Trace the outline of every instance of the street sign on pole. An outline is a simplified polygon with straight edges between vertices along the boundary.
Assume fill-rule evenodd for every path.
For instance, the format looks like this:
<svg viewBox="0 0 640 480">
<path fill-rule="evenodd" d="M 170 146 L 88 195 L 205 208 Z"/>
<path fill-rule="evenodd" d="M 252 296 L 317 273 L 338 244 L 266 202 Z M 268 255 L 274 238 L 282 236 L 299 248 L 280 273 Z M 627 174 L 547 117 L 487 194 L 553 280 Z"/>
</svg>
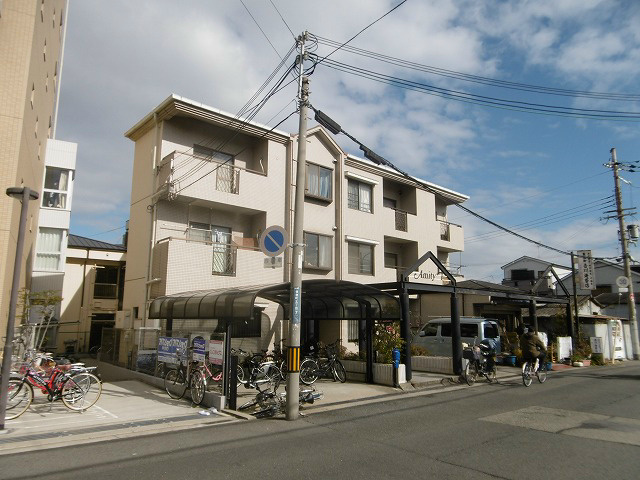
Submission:
<svg viewBox="0 0 640 480">
<path fill-rule="evenodd" d="M 591 255 L 591 250 L 577 250 L 578 268 L 578 275 L 580 287 L 585 290 L 592 290 L 596 288 L 595 279 L 595 272 L 593 259 Z"/>
<path fill-rule="evenodd" d="M 260 248 L 263 253 L 268 256 L 273 257 L 277 256 L 283 253 L 287 246 L 287 241 L 288 235 L 285 229 L 279 226 L 271 226 L 265 229 L 260 238 Z"/>
</svg>

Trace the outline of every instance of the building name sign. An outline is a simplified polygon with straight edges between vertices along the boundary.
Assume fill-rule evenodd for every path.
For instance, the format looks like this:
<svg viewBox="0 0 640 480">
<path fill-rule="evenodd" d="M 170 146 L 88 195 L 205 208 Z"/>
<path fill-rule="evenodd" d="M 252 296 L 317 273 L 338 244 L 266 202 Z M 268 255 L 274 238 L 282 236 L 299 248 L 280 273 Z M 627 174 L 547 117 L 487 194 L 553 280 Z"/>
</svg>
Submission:
<svg viewBox="0 0 640 480">
<path fill-rule="evenodd" d="M 578 275 L 580 287 L 585 290 L 592 290 L 596 288 L 595 281 L 595 272 L 593 259 L 591 255 L 591 250 L 577 250 L 578 270 Z"/>
<path fill-rule="evenodd" d="M 420 271 L 411 273 L 411 277 L 416 280 L 435 280 L 436 276 L 436 274 L 432 272 L 427 272 L 420 270 Z"/>
</svg>

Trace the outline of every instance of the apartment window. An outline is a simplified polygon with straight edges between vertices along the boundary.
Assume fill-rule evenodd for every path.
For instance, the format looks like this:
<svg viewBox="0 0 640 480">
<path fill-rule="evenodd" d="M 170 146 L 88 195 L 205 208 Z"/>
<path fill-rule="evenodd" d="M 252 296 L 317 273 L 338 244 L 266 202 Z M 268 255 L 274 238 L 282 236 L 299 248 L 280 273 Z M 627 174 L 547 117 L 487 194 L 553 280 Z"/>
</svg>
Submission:
<svg viewBox="0 0 640 480">
<path fill-rule="evenodd" d="M 211 228 L 209 224 L 202 223 L 196 222 L 189 222 L 189 226 L 187 238 L 191 240 L 206 242 L 212 242 Z"/>
<path fill-rule="evenodd" d="M 35 84 L 32 84 L 32 87 L 30 99 L 31 108 L 33 108 L 34 104 L 35 94 Z"/>
<path fill-rule="evenodd" d="M 365 212 L 372 213 L 372 208 L 371 202 L 372 196 L 372 185 L 350 179 L 348 181 L 348 208 L 359 210 Z"/>
<path fill-rule="evenodd" d="M 329 270 L 332 268 L 332 244 L 333 238 L 330 236 L 308 233 L 304 233 L 304 240 L 305 245 L 304 256 L 304 266 L 314 268 Z"/>
<path fill-rule="evenodd" d="M 66 209 L 67 207 L 67 194 L 69 186 L 69 177 L 70 171 L 58 168 L 50 167 L 46 167 L 44 186 L 42 200 L 42 207 Z"/>
<path fill-rule="evenodd" d="M 348 330 L 347 341 L 350 342 L 358 342 L 359 340 L 359 321 L 357 320 L 348 320 L 347 323 Z"/>
<path fill-rule="evenodd" d="M 234 165 L 234 158 L 232 155 L 221 152 L 205 146 L 195 144 L 193 148 L 194 156 L 210 161 L 218 163 L 222 163 L 230 165 Z"/>
<path fill-rule="evenodd" d="M 61 252 L 63 235 L 63 229 L 47 228 L 41 227 L 38 232 L 37 245 L 36 268 L 38 270 L 60 271 Z"/>
<path fill-rule="evenodd" d="M 94 298 L 113 299 L 117 299 L 118 287 L 118 278 L 120 269 L 116 266 L 105 266 L 103 267 L 97 267 L 96 272 L 94 286 Z"/>
<path fill-rule="evenodd" d="M 311 196 L 330 201 L 332 198 L 332 184 L 331 180 L 332 176 L 332 170 L 315 164 L 307 164 L 306 177 L 306 195 Z"/>
<path fill-rule="evenodd" d="M 373 275 L 373 245 L 352 242 L 348 242 L 348 273 L 350 274 Z"/>
<path fill-rule="evenodd" d="M 46 38 L 44 42 L 43 53 L 43 58 L 46 63 L 46 55 L 47 47 Z"/>
</svg>

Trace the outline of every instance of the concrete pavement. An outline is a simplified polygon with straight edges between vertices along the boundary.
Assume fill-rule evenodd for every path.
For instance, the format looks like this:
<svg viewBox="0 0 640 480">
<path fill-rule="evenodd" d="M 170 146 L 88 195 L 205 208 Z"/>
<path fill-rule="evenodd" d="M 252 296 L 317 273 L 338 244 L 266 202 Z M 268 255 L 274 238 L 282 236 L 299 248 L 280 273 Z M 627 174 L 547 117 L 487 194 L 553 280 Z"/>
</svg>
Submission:
<svg viewBox="0 0 640 480">
<path fill-rule="evenodd" d="M 0 434 L 0 455 L 45 448 L 50 448 L 144 435 L 244 421 L 253 417 L 228 410 L 213 413 L 202 407 L 194 406 L 189 399 L 176 400 L 169 398 L 163 389 L 135 380 L 104 381 L 102 395 L 98 402 L 84 413 L 70 411 L 60 402 L 49 403 L 44 396 L 38 393 L 31 408 L 17 419 L 7 421 L 5 433 Z M 324 398 L 313 405 L 301 406 L 301 414 L 307 414 L 375 402 L 381 402 L 407 395 L 435 394 L 454 388 L 470 388 L 450 375 L 420 372 L 414 372 L 411 384 L 404 384 L 401 390 L 391 387 L 354 382 L 341 383 L 328 380 L 319 380 L 315 385 L 316 389 L 324 393 Z M 519 369 L 500 366 L 498 370 L 498 380 L 519 379 Z M 255 391 L 239 387 L 238 392 L 238 406 L 255 396 Z M 478 385 L 487 384 L 486 380 L 479 380 Z"/>
</svg>

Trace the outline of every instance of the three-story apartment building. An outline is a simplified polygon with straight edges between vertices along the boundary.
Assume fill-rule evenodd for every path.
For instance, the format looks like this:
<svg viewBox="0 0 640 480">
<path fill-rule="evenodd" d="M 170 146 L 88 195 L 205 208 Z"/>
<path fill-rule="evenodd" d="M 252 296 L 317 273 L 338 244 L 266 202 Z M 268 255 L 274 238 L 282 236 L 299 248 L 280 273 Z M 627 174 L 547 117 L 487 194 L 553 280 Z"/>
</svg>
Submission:
<svg viewBox="0 0 640 480">
<path fill-rule="evenodd" d="M 292 232 L 296 171 L 297 136 L 254 123 L 240 120 L 231 115 L 173 94 L 127 132 L 126 136 L 135 142 L 124 309 L 138 312 L 124 328 L 151 327 L 146 313 L 149 301 L 159 296 L 191 291 L 283 283 L 289 280 L 290 267 L 289 251 L 285 252 L 282 267 L 273 265 L 258 248 L 260 235 L 268 226 L 279 225 Z M 345 153 L 324 128 L 318 126 L 307 131 L 303 279 L 335 279 L 370 284 L 397 280 L 398 271 L 409 266 L 429 250 L 447 266 L 449 253 L 463 250 L 463 227 L 447 222 L 447 206 L 465 201 L 467 197 L 454 191 L 406 177 L 392 169 Z M 262 348 L 279 337 L 282 313 L 277 307 L 265 303 L 258 324 L 249 329 Z M 322 327 L 327 340 L 339 339 L 356 341 L 348 333 L 348 322 L 337 321 Z M 434 265 L 424 265 L 412 281 L 441 284 L 442 280 Z"/>
</svg>

